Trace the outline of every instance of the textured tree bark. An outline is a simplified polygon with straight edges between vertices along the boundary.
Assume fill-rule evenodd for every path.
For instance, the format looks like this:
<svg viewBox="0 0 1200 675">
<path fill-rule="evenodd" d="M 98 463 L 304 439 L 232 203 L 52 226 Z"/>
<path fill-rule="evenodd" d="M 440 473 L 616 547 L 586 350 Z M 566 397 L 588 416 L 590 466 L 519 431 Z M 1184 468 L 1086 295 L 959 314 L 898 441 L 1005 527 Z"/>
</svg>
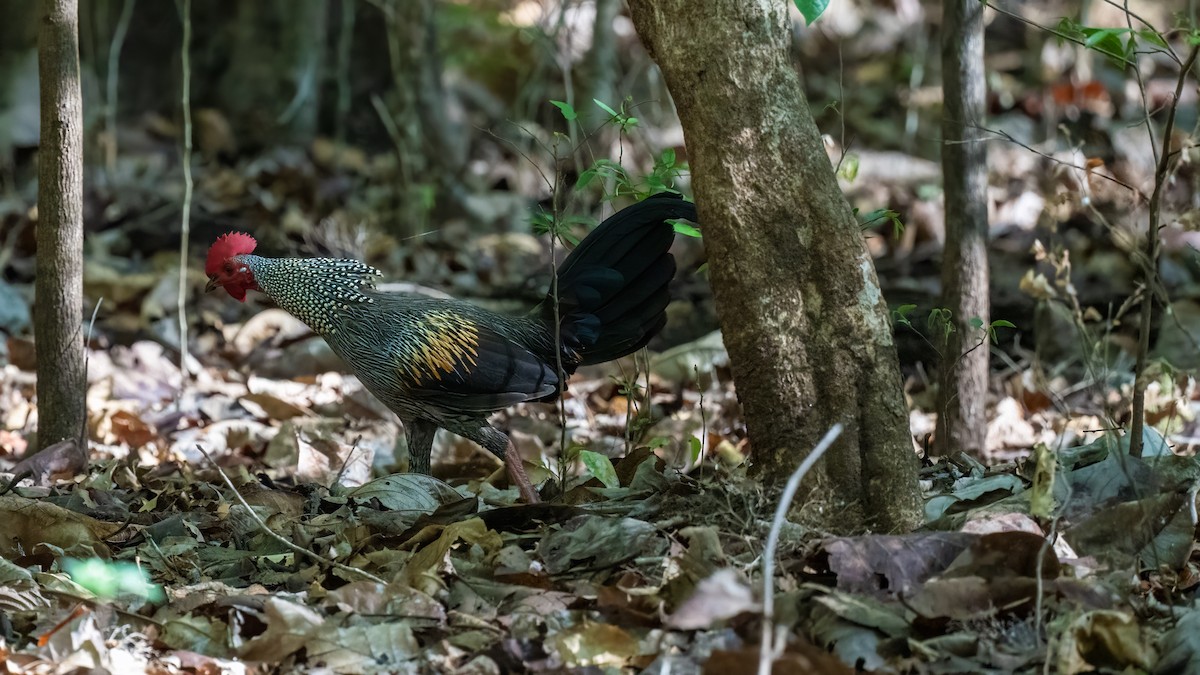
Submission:
<svg viewBox="0 0 1200 675">
<path fill-rule="evenodd" d="M 78 0 L 42 0 L 40 4 L 39 63 L 41 126 L 38 165 L 37 270 L 35 285 L 34 329 L 37 350 L 38 448 L 42 449 L 62 440 L 78 438 L 83 431 L 85 386 L 82 331 L 82 107 L 78 45 Z"/>
<path fill-rule="evenodd" d="M 773 480 L 784 480 L 833 423 L 842 422 L 847 430 L 821 463 L 829 494 L 822 494 L 829 526 L 842 531 L 867 527 L 888 531 L 912 529 L 920 520 L 916 468 L 889 315 L 856 219 L 839 189 L 789 56 L 791 33 L 787 2 L 780 0 L 630 0 L 631 12 L 640 36 L 664 73 L 683 125 L 717 309 L 751 440 L 755 475 Z"/>
<path fill-rule="evenodd" d="M 942 160 L 944 179 L 946 234 L 942 268 L 942 306 L 951 312 L 954 329 L 943 346 L 937 401 L 938 417 L 934 451 L 944 456 L 959 451 L 979 457 L 985 446 L 989 350 L 985 334 L 970 324 L 973 317 L 989 323 L 989 275 L 986 246 L 988 233 L 986 148 L 981 131 L 985 108 L 983 5 L 977 0 L 945 0 L 942 33 L 942 54 L 944 99 Z"/>
</svg>

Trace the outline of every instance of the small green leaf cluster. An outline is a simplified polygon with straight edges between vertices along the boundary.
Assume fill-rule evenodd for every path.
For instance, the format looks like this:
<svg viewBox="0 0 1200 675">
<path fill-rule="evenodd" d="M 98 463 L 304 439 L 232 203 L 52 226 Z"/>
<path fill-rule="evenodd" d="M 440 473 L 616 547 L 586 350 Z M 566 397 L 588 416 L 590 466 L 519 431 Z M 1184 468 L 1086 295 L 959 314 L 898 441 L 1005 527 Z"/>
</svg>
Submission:
<svg viewBox="0 0 1200 675">
<path fill-rule="evenodd" d="M 590 167 L 581 172 L 574 186 L 575 191 L 585 190 L 598 179 L 606 186 L 611 185 L 611 191 L 606 187 L 603 197 L 606 201 L 621 197 L 631 197 L 638 201 L 660 193 L 681 194 L 674 186 L 677 179 L 687 171 L 687 163 L 680 161 L 674 148 L 666 148 L 659 153 L 650 172 L 643 176 L 632 175 L 620 162 L 605 158 L 595 160 Z M 571 233 L 571 227 L 578 225 L 594 226 L 595 221 L 589 218 L 577 217 L 563 218 L 561 223 L 555 223 L 552 214 L 536 213 L 532 220 L 533 232 L 538 235 L 551 234 L 573 244 L 578 244 L 579 239 Z M 621 134 L 626 134 L 640 123 L 638 118 L 630 114 L 631 98 L 627 97 L 621 102 L 620 111 L 597 99 L 593 99 L 594 104 L 610 116 L 606 123 L 615 126 Z M 675 219 L 669 221 L 677 234 L 695 238 L 702 237 L 700 230 L 688 222 Z M 578 124 L 578 113 L 569 102 L 550 100 L 568 123 Z"/>
<path fill-rule="evenodd" d="M 889 222 L 892 226 L 894 237 L 899 238 L 903 233 L 905 229 L 905 225 L 900 218 L 900 214 L 896 211 L 890 209 L 882 208 L 873 210 L 865 214 L 860 214 L 856 207 L 853 212 L 859 221 L 860 227 L 863 231 L 869 229 L 880 222 Z"/>
<path fill-rule="evenodd" d="M 678 160 L 674 148 L 666 148 L 659 153 L 649 174 L 639 177 L 633 176 L 618 162 L 604 158 L 596 160 L 593 165 L 581 173 L 575 185 L 575 190 L 584 190 L 598 178 L 602 179 L 606 182 L 611 180 L 614 186 L 611 193 L 606 192 L 605 199 L 609 200 L 622 196 L 630 196 L 638 200 L 663 192 L 678 193 L 674 186 L 674 181 L 687 170 L 686 164 Z"/>
<path fill-rule="evenodd" d="M 1136 30 L 1126 27 L 1094 27 L 1086 26 L 1072 19 L 1063 17 L 1054 29 L 1060 37 L 1074 41 L 1105 56 L 1115 67 L 1122 68 L 1132 64 L 1139 47 L 1139 41 L 1164 49 L 1169 49 L 1167 42 L 1159 32 L 1151 29 L 1142 29 Z M 1189 44 L 1195 38 L 1189 35 Z"/>
<path fill-rule="evenodd" d="M 595 219 L 585 216 L 570 215 L 562 217 L 556 221 L 552 214 L 543 211 L 534 213 L 531 217 L 531 224 L 534 234 L 541 236 L 547 234 L 551 234 L 555 237 L 575 245 L 580 244 L 580 238 L 573 233 L 573 228 L 580 226 L 590 229 L 596 225 Z"/>
<path fill-rule="evenodd" d="M 944 340 L 957 330 L 952 320 L 952 313 L 948 308 L 935 307 L 930 310 L 926 318 L 925 329 L 933 333 L 940 333 Z M 1000 319 L 985 324 L 980 317 L 972 317 L 968 322 L 974 329 L 982 331 L 986 339 L 994 343 L 998 342 L 997 328 L 1017 328 L 1014 324 L 1009 321 Z M 917 308 L 917 304 L 904 304 L 892 311 L 893 322 L 898 325 L 906 327 L 920 334 L 920 330 L 913 324 L 910 316 Z"/>
</svg>

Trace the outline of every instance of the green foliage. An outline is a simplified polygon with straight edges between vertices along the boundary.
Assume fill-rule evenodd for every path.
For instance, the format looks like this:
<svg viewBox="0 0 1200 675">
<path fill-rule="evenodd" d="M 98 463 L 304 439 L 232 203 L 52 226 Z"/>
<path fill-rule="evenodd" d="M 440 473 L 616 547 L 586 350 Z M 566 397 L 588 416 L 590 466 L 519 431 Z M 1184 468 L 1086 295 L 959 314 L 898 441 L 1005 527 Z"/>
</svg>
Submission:
<svg viewBox="0 0 1200 675">
<path fill-rule="evenodd" d="M 943 341 L 947 339 L 955 330 L 952 320 L 952 312 L 947 308 L 936 307 L 931 309 L 926 319 L 926 329 L 934 333 L 941 333 Z"/>
<path fill-rule="evenodd" d="M 608 159 L 598 159 L 587 169 L 581 173 L 575 187 L 576 191 L 585 189 L 597 179 L 602 179 L 605 183 L 612 182 L 613 188 L 611 193 L 606 192 L 604 199 L 609 200 L 622 196 L 633 196 L 637 201 L 662 192 L 679 193 L 674 187 L 674 182 L 686 169 L 686 165 L 678 161 L 674 148 L 666 148 L 658 156 L 650 173 L 640 177 L 631 176 L 627 170 L 618 162 Z"/>
<path fill-rule="evenodd" d="M 63 561 L 63 567 L 76 583 L 90 591 L 103 600 L 112 600 L 120 596 L 134 596 L 153 602 L 161 602 L 166 598 L 161 587 L 148 581 L 144 571 L 133 563 L 103 560 L 96 558 L 81 560 L 68 558 Z"/>
<path fill-rule="evenodd" d="M 926 318 L 926 330 L 935 333 L 940 333 L 944 340 L 956 330 L 952 318 L 951 310 L 944 308 L 932 308 Z M 980 317 L 974 317 L 969 320 L 969 324 L 974 328 L 983 332 L 984 337 L 994 343 L 998 342 L 996 328 L 1016 328 L 1015 324 L 1006 320 L 996 320 L 985 324 Z M 893 322 L 920 333 L 919 329 L 913 325 L 910 315 L 918 308 L 916 304 L 903 304 L 892 311 Z"/>
<path fill-rule="evenodd" d="M 561 113 L 565 120 L 569 121 L 573 121 L 577 119 L 577 114 L 573 107 L 568 103 L 562 101 L 550 100 L 549 102 L 560 110 Z"/>
<path fill-rule="evenodd" d="M 1078 42 L 1086 48 L 1102 54 L 1115 66 L 1122 69 L 1133 64 L 1135 55 L 1139 47 L 1139 41 L 1163 49 L 1169 49 L 1167 42 L 1160 33 L 1151 29 L 1142 29 L 1134 30 L 1127 27 L 1092 27 L 1083 25 L 1076 21 L 1063 17 L 1053 31 L 1061 37 Z"/>
<path fill-rule="evenodd" d="M 858 220 L 862 230 L 870 229 L 880 222 L 889 222 L 892 226 L 893 232 L 893 236 L 897 238 L 903 234 L 906 225 L 901 221 L 899 212 L 889 209 L 876 209 L 865 214 L 860 214 L 856 207 L 853 211 Z"/>
<path fill-rule="evenodd" d="M 842 161 L 838 167 L 837 173 L 839 177 L 849 182 L 853 182 L 856 178 L 859 170 L 860 164 L 859 155 L 851 153 L 845 155 Z"/>
<path fill-rule="evenodd" d="M 908 315 L 917 308 L 917 304 L 904 304 L 893 310 L 892 315 L 895 323 L 909 328 L 915 330 Z"/>
<path fill-rule="evenodd" d="M 620 486 L 615 470 L 611 461 L 607 456 L 590 450 L 579 450 L 579 457 L 582 463 L 591 475 L 599 480 L 608 488 L 615 488 Z"/>
<path fill-rule="evenodd" d="M 666 221 L 672 224 L 675 232 L 682 235 L 695 238 L 701 238 L 701 234 L 700 230 L 685 221 L 678 219 L 673 219 Z"/>
<path fill-rule="evenodd" d="M 1006 320 L 997 320 L 985 325 L 980 317 L 972 317 L 969 321 L 970 325 L 978 330 L 983 330 L 992 343 L 998 343 L 998 338 L 996 332 L 996 328 L 1016 328 L 1014 324 Z"/>
<path fill-rule="evenodd" d="M 609 122 L 615 125 L 623 135 L 638 124 L 638 118 L 631 116 L 627 111 L 627 105 L 631 103 L 631 97 L 626 97 L 621 104 L 621 109 L 619 112 L 603 102 L 597 99 L 592 100 L 597 106 L 610 115 Z"/>
<path fill-rule="evenodd" d="M 574 187 L 576 191 L 585 190 L 599 179 L 606 186 L 603 199 L 610 200 L 627 195 L 638 201 L 663 192 L 680 194 L 674 187 L 675 182 L 688 168 L 678 158 L 674 148 L 666 148 L 659 153 L 650 172 L 643 176 L 632 175 L 620 162 L 605 158 L 595 160 L 590 167 L 581 172 Z M 575 225 L 594 226 L 594 220 L 578 217 L 566 218 L 555 224 L 553 214 L 542 212 L 533 215 L 531 221 L 533 232 L 537 235 L 551 234 L 573 244 L 579 244 L 579 239 L 570 232 Z M 608 123 L 616 126 L 622 135 L 638 125 L 638 118 L 629 114 L 628 108 L 632 100 L 630 96 L 622 101 L 620 111 L 594 98 L 593 103 L 609 115 Z M 556 107 L 569 124 L 579 124 L 578 113 L 570 103 L 549 99 L 550 104 Z M 676 219 L 670 221 L 676 234 L 696 238 L 702 237 L 700 230 L 687 222 Z"/>
<path fill-rule="evenodd" d="M 795 5 L 804 17 L 808 25 L 812 25 L 823 13 L 829 5 L 830 0 L 794 0 Z"/>
<path fill-rule="evenodd" d="M 580 244 L 580 238 L 573 233 L 573 228 L 580 227 L 588 229 L 596 225 L 595 219 L 584 216 L 565 216 L 556 221 L 553 214 L 543 211 L 531 214 L 531 224 L 533 233 L 539 236 L 550 234 L 557 238 L 575 245 Z"/>
</svg>

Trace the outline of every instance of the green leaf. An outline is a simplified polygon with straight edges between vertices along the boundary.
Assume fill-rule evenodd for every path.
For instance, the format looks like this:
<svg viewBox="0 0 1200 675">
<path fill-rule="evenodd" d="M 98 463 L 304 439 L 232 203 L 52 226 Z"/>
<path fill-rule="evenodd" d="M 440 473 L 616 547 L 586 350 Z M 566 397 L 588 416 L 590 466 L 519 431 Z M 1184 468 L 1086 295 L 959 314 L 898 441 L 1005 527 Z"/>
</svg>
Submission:
<svg viewBox="0 0 1200 675">
<path fill-rule="evenodd" d="M 687 224 L 687 222 L 679 219 L 673 219 L 666 221 L 672 224 L 675 232 L 682 235 L 695 238 L 701 238 L 702 234 L 700 230 L 691 225 Z"/>
<path fill-rule="evenodd" d="M 1119 32 L 1124 32 L 1124 29 L 1106 28 L 1084 28 L 1083 31 L 1086 37 L 1083 46 L 1094 49 L 1103 42 L 1108 41 L 1117 36 Z"/>
<path fill-rule="evenodd" d="M 1128 64 L 1131 55 L 1137 46 L 1129 29 L 1113 28 L 1099 28 L 1083 27 L 1082 32 L 1085 37 L 1083 46 L 1103 54 L 1111 59 L 1115 65 L 1122 67 Z M 1122 36 L 1130 32 L 1129 42 L 1123 42 Z"/>
<path fill-rule="evenodd" d="M 1168 44 L 1161 34 L 1154 30 L 1150 29 L 1144 29 L 1136 32 L 1137 36 L 1149 43 L 1165 49 L 1169 49 Z"/>
<path fill-rule="evenodd" d="M 977 316 L 973 316 L 969 321 L 970 325 L 975 329 L 979 329 L 983 328 L 983 319 Z"/>
<path fill-rule="evenodd" d="M 838 176 L 849 182 L 853 182 L 856 178 L 859 170 L 860 162 L 857 154 L 850 153 L 846 155 L 838 169 Z"/>
<path fill-rule="evenodd" d="M 101 560 L 97 558 L 77 559 L 68 558 L 63 561 L 63 569 L 77 583 L 103 599 L 110 600 L 122 595 L 130 595 L 156 602 L 165 598 L 162 587 L 149 582 L 144 571 L 133 563 Z"/>
<path fill-rule="evenodd" d="M 532 214 L 530 221 L 534 234 L 539 235 L 543 235 L 548 233 L 553 229 L 554 225 L 553 220 L 550 214 L 543 212 L 537 212 Z"/>
<path fill-rule="evenodd" d="M 811 26 L 821 15 L 829 5 L 830 0 L 794 0 L 796 6 L 804 17 L 807 24 Z"/>
<path fill-rule="evenodd" d="M 598 479 L 608 488 L 621 487 L 611 461 L 607 456 L 590 450 L 580 450 L 579 455 L 580 459 L 591 475 Z"/>
<path fill-rule="evenodd" d="M 581 190 L 586 188 L 599 174 L 598 169 L 590 168 L 583 171 L 578 178 L 574 188 L 576 190 Z"/>
<path fill-rule="evenodd" d="M 1016 328 L 1015 324 L 1006 320 L 996 320 L 991 323 L 991 327 L 996 328 L 1002 327 L 1005 328 Z"/>
<path fill-rule="evenodd" d="M 593 98 L 593 102 L 612 117 L 617 118 L 622 117 L 619 113 L 609 106 L 601 101 L 597 99 Z"/>
<path fill-rule="evenodd" d="M 1055 31 L 1064 35 L 1072 37 L 1078 37 L 1082 36 L 1082 26 L 1077 22 L 1067 17 L 1062 17 L 1056 26 Z"/>
<path fill-rule="evenodd" d="M 569 103 L 556 100 L 550 100 L 549 102 L 560 110 L 563 117 L 568 121 L 572 121 L 577 118 L 577 114 L 573 107 Z"/>
<path fill-rule="evenodd" d="M 694 436 L 689 438 L 689 446 L 691 453 L 691 460 L 693 464 L 699 460 L 702 449 L 702 445 L 700 439 Z"/>
</svg>

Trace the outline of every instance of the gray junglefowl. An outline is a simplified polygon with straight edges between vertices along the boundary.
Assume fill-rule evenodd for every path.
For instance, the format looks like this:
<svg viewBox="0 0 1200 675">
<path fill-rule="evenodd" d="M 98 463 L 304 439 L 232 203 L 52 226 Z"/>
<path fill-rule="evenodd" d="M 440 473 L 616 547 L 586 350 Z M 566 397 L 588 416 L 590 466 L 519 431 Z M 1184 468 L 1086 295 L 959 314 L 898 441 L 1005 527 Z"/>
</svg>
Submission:
<svg viewBox="0 0 1200 675">
<path fill-rule="evenodd" d="M 569 254 L 558 270 L 558 350 L 556 346 L 556 310 L 551 294 L 525 316 L 507 316 L 465 302 L 380 292 L 373 286 L 378 270 L 356 260 L 321 258 L 266 258 L 252 254 L 257 244 L 250 235 L 235 232 L 220 236 L 206 256 L 207 291 L 220 287 L 243 303 L 248 290 L 260 291 L 321 335 L 368 389 L 401 419 L 407 436 L 411 471 L 428 474 L 433 437 L 439 427 L 468 438 L 504 460 L 509 477 L 527 503 L 539 501 L 509 436 L 489 424 L 489 415 L 522 401 L 554 401 L 564 386 L 558 370 L 568 377 L 579 366 L 611 361 L 640 349 L 663 327 L 675 262 L 668 250 L 675 234 L 671 219 L 696 220 L 695 205 L 677 196 L 657 195 L 621 210 L 604 221 Z"/>
</svg>

